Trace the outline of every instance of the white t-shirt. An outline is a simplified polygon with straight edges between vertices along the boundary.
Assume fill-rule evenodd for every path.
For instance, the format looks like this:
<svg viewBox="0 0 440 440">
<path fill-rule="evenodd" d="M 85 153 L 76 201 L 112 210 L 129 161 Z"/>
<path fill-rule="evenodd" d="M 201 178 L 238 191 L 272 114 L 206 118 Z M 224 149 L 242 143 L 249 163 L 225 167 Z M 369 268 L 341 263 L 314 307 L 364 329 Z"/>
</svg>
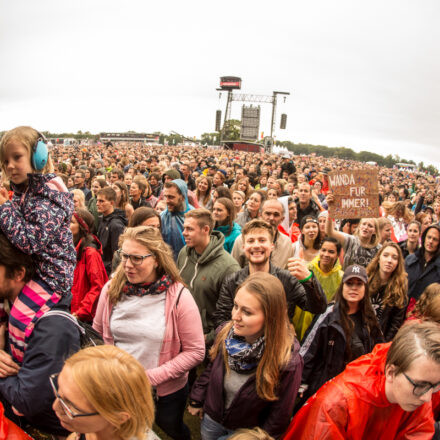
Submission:
<svg viewBox="0 0 440 440">
<path fill-rule="evenodd" d="M 110 320 L 110 329 L 114 339 L 115 345 L 128 352 L 140 362 L 145 369 L 151 369 L 159 366 L 159 356 L 165 332 L 165 304 L 166 292 L 155 295 L 146 295 L 141 297 L 135 296 L 126 296 L 114 306 Z"/>
</svg>

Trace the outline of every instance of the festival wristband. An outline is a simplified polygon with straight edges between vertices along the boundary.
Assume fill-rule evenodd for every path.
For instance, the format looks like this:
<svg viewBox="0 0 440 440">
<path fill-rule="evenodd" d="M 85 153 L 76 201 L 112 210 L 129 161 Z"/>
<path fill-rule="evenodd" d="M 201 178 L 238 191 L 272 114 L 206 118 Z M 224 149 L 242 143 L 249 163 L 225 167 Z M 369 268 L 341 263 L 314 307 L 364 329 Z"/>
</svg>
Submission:
<svg viewBox="0 0 440 440">
<path fill-rule="evenodd" d="M 311 270 L 309 275 L 310 276 L 308 276 L 305 278 L 301 280 L 297 280 L 301 283 L 305 283 L 311 279 L 313 275 L 313 273 Z"/>
</svg>

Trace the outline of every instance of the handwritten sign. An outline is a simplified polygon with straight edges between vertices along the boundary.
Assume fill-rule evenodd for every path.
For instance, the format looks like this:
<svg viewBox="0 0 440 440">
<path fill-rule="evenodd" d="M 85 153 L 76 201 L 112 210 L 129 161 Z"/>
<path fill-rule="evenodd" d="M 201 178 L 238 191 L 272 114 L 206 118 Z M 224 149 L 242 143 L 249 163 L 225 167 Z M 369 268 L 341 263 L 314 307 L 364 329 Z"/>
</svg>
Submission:
<svg viewBox="0 0 440 440">
<path fill-rule="evenodd" d="M 329 173 L 329 184 L 334 196 L 334 203 L 329 208 L 329 214 L 330 218 L 341 219 L 379 217 L 378 177 L 376 170 L 355 170 L 351 171 L 337 171 Z"/>
</svg>

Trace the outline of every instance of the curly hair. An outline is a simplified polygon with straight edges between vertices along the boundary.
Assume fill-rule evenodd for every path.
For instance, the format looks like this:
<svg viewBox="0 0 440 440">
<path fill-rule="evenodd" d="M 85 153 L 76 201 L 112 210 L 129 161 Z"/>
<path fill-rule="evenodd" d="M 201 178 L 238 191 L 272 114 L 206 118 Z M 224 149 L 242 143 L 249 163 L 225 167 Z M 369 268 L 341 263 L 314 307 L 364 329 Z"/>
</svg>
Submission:
<svg viewBox="0 0 440 440">
<path fill-rule="evenodd" d="M 388 279 L 383 298 L 382 299 L 382 303 L 386 306 L 402 308 L 407 304 L 408 278 L 404 265 L 404 261 L 401 249 L 396 243 L 389 241 L 388 240 L 376 254 L 369 264 L 366 270 L 368 275 L 369 283 L 370 298 L 376 294 L 383 284 L 380 278 L 379 269 L 380 271 L 379 263 L 380 257 L 387 248 L 392 247 L 398 252 L 398 263 L 390 278 Z"/>
<path fill-rule="evenodd" d="M 424 319 L 440 323 L 440 283 L 433 283 L 428 286 L 425 289 L 417 302 L 416 301 L 415 307 L 410 314 L 410 316 L 415 318 Z"/>
</svg>

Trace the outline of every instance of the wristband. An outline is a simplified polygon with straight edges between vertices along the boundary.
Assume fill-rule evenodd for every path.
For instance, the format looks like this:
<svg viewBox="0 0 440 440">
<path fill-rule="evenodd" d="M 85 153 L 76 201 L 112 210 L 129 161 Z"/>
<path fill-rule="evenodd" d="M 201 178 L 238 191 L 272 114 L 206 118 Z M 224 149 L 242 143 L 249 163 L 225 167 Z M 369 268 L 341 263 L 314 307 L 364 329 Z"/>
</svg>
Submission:
<svg viewBox="0 0 440 440">
<path fill-rule="evenodd" d="M 310 276 L 308 276 L 305 278 L 301 280 L 298 280 L 299 282 L 303 284 L 304 283 L 305 283 L 311 279 L 313 275 L 313 273 L 311 270 L 309 275 Z"/>
</svg>

